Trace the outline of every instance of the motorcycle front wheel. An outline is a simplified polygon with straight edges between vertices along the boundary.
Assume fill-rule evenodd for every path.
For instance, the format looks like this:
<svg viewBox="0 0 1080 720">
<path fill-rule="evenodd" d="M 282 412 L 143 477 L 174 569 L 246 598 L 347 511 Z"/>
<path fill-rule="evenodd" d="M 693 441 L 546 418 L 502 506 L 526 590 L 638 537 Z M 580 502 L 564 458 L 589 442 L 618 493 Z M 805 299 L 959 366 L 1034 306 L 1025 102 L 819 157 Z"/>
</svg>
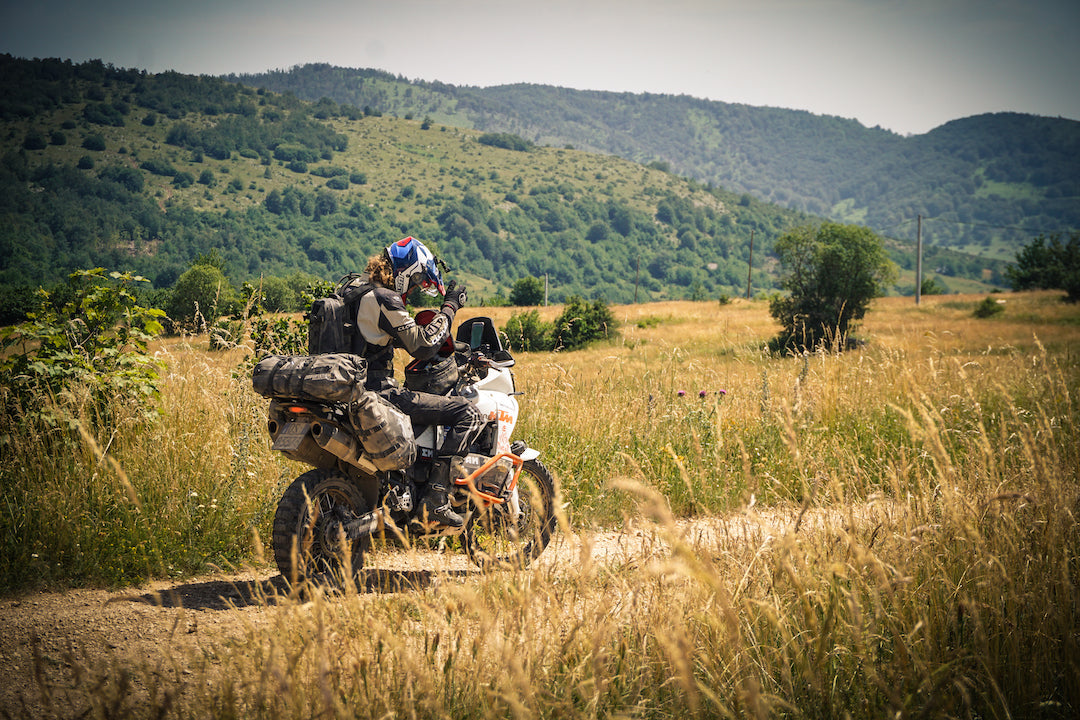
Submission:
<svg viewBox="0 0 1080 720">
<path fill-rule="evenodd" d="M 370 536 L 350 542 L 341 531 L 342 525 L 369 511 L 367 505 L 358 487 L 339 471 L 315 469 L 304 473 L 293 481 L 278 502 L 273 524 L 272 543 L 275 561 L 281 574 L 292 583 L 316 577 L 342 578 L 356 572 L 362 567 L 363 555 L 370 543 Z"/>
<path fill-rule="evenodd" d="M 525 462 L 519 475 L 517 488 L 519 513 L 514 517 L 511 502 L 492 506 L 484 510 L 473 507 L 462 536 L 464 549 L 471 560 L 484 569 L 511 568 L 522 569 L 542 553 L 549 543 L 556 524 L 554 509 L 554 481 L 548 469 L 538 460 L 530 460 Z"/>
</svg>

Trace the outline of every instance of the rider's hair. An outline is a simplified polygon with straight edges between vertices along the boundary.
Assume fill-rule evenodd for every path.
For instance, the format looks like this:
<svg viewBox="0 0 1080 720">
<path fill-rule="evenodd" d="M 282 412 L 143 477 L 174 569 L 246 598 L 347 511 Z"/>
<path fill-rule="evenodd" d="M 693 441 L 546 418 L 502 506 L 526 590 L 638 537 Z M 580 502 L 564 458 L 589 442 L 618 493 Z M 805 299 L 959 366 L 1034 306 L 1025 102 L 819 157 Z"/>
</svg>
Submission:
<svg viewBox="0 0 1080 720">
<path fill-rule="evenodd" d="M 380 253 L 369 258 L 365 271 L 368 273 L 372 281 L 384 287 L 393 287 L 393 269 L 389 259 L 386 257 L 385 253 Z"/>
</svg>

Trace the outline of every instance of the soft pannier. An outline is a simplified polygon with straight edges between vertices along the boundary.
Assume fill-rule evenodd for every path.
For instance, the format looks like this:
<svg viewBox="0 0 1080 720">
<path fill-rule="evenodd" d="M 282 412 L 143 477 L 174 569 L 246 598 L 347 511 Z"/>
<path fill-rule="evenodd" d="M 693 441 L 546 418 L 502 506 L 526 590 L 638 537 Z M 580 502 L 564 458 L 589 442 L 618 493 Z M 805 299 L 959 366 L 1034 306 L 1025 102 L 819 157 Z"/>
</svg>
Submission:
<svg viewBox="0 0 1080 720">
<path fill-rule="evenodd" d="M 403 412 L 372 391 L 364 391 L 349 407 L 350 421 L 366 453 L 379 470 L 384 471 L 403 469 L 412 465 L 416 457 L 416 449 L 411 421 Z"/>
<path fill-rule="evenodd" d="M 252 384 L 255 391 L 265 398 L 284 398 L 306 401 L 351 403 L 363 394 L 366 380 L 366 362 L 361 356 L 345 353 L 303 356 L 286 356 L 268 355 L 258 362 L 252 371 Z"/>
</svg>

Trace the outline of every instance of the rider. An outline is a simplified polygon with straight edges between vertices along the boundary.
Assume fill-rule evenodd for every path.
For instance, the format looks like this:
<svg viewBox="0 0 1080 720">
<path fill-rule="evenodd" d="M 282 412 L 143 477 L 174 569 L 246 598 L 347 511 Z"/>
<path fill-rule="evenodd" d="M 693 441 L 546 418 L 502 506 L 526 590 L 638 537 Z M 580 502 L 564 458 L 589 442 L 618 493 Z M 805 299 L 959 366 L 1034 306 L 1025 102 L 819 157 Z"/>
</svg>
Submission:
<svg viewBox="0 0 1080 720">
<path fill-rule="evenodd" d="M 420 507 L 421 520 L 435 519 L 449 526 L 460 527 L 464 520 L 449 503 L 450 480 L 465 476 L 461 460 L 467 453 L 469 445 L 484 425 L 484 418 L 474 404 L 463 398 L 416 392 L 400 386 L 394 378 L 393 362 L 394 346 L 403 347 L 414 359 L 425 360 L 434 357 L 449 336 L 454 316 L 467 300 L 466 287 L 452 282 L 444 288 L 436 258 L 423 243 L 413 237 L 405 237 L 369 259 L 362 281 L 373 285 L 373 290 L 363 295 L 357 310 L 357 327 L 367 343 L 363 353 L 367 361 L 367 389 L 373 390 L 419 424 L 447 426 L 448 430 L 434 462 Z M 443 304 L 428 325 L 418 325 L 405 309 L 406 295 L 415 287 L 432 296 L 443 295 Z"/>
</svg>

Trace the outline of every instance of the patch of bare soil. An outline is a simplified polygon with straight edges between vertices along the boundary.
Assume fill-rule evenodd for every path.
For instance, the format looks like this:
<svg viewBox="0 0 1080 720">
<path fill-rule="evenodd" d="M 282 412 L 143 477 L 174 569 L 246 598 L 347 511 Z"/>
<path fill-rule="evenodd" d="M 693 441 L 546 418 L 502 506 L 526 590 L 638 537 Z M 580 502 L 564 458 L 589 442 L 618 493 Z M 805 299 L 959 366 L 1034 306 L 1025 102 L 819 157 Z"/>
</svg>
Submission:
<svg viewBox="0 0 1080 720">
<path fill-rule="evenodd" d="M 78 667 L 95 667 L 100 661 L 155 658 L 167 653 L 179 657 L 189 656 L 179 650 L 203 648 L 245 635 L 248 628 L 269 622 L 290 590 L 287 582 L 275 569 L 259 568 L 240 572 L 208 575 L 181 581 L 162 580 L 123 590 L 87 589 L 36 593 L 0 600 L 0 717 L 35 717 L 52 714 L 38 691 L 43 682 L 54 688 L 64 686 Z M 369 594 L 413 592 L 449 581 L 464 581 L 480 572 L 461 552 L 415 551 L 383 551 L 370 553 L 359 576 L 359 586 Z M 654 529 L 646 527 L 615 532 L 557 534 L 538 562 L 555 566 L 581 567 L 584 562 L 622 564 L 662 555 L 665 545 Z M 743 513 L 724 518 L 709 518 L 679 523 L 677 532 L 690 543 L 710 543 L 720 537 L 742 539 L 757 546 L 780 533 L 845 518 L 835 513 L 814 512 L 807 516 L 796 510 Z"/>
</svg>

